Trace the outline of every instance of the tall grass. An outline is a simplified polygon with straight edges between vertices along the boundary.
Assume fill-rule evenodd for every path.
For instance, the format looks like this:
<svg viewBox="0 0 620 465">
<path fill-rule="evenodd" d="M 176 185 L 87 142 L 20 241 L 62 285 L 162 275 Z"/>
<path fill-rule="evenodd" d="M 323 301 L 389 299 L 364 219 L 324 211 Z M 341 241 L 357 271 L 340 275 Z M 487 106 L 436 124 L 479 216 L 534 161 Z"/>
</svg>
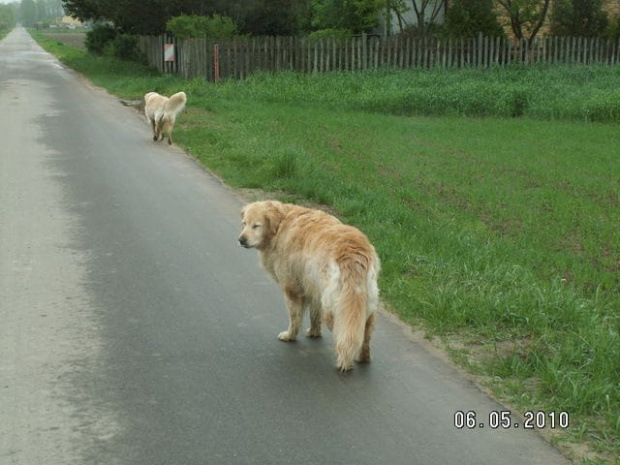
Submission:
<svg viewBox="0 0 620 465">
<path fill-rule="evenodd" d="M 307 75 L 292 73 L 252 75 L 246 82 L 229 81 L 219 90 L 224 97 L 229 94 L 271 102 L 299 104 L 316 103 L 338 109 L 360 110 L 400 115 L 451 115 L 485 117 L 507 117 L 524 116 L 540 119 L 567 119 L 604 122 L 620 122 L 620 68 L 602 65 L 592 66 L 545 65 L 535 66 L 514 65 L 510 67 L 450 69 L 379 70 L 356 73 L 333 73 L 317 75 Z"/>
<path fill-rule="evenodd" d="M 355 74 L 254 76 L 246 81 L 212 85 L 199 80 L 185 82 L 117 62 L 80 55 L 70 58 L 72 65 L 99 84 L 126 98 L 140 98 L 148 89 L 171 93 L 183 88 L 188 94 L 189 107 L 179 120 L 175 139 L 233 186 L 265 189 L 284 197 L 330 205 L 345 221 L 361 227 L 375 243 L 383 262 L 381 289 L 386 302 L 403 318 L 449 340 L 466 340 L 473 355 L 479 346 L 492 348 L 483 358 L 467 357 L 470 367 L 500 380 L 519 407 L 569 412 L 578 430 L 587 432 L 594 445 L 620 457 L 620 140 L 617 67 L 542 67 L 476 70 L 384 71 Z"/>
</svg>

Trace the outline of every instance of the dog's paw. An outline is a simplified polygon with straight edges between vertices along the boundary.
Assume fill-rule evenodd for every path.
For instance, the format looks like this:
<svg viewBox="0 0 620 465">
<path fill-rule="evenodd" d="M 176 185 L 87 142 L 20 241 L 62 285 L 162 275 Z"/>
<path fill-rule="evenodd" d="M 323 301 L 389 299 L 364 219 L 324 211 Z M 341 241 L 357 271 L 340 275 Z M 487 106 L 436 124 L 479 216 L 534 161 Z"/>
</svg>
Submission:
<svg viewBox="0 0 620 465">
<path fill-rule="evenodd" d="M 339 362 L 336 364 L 336 368 L 339 372 L 343 373 L 351 371 L 353 368 L 353 364 L 351 363 L 345 363 Z"/>
<path fill-rule="evenodd" d="M 289 342 L 295 341 L 296 338 L 289 333 L 289 331 L 282 331 L 278 336 L 278 338 L 280 341 Z"/>
<path fill-rule="evenodd" d="M 306 336 L 310 338 L 320 338 L 321 336 L 321 330 L 320 328 L 318 329 L 309 328 L 306 332 Z"/>
</svg>

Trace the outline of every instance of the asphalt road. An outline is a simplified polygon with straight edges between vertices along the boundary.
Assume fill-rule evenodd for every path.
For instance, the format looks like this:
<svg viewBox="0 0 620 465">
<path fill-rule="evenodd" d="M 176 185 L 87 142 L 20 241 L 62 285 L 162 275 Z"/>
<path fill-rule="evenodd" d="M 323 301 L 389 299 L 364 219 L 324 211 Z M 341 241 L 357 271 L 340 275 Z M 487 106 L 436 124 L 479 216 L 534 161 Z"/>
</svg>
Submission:
<svg viewBox="0 0 620 465">
<path fill-rule="evenodd" d="M 137 112 L 85 82 L 40 49 L 23 29 L 16 29 L 0 43 L 0 465 L 142 464 L 146 465 L 257 464 L 401 465 L 565 464 L 569 463 L 534 431 L 524 430 L 516 413 L 508 430 L 490 428 L 490 412 L 507 410 L 480 392 L 473 384 L 409 335 L 407 330 L 388 315 L 382 315 L 372 345 L 375 360 L 344 375 L 336 372 L 328 332 L 321 341 L 302 339 L 289 345 L 275 339 L 288 323 L 281 293 L 258 265 L 256 254 L 238 247 L 240 198 L 178 149 L 152 142 L 149 128 Z M 476 428 L 456 429 L 453 418 L 458 410 L 476 412 Z"/>
</svg>

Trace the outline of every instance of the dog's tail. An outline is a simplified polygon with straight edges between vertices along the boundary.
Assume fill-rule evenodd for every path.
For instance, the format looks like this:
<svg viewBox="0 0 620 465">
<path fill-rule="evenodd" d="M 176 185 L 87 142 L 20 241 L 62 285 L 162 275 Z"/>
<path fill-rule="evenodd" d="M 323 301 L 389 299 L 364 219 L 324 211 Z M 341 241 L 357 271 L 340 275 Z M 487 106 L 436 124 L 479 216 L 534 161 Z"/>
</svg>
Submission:
<svg viewBox="0 0 620 465">
<path fill-rule="evenodd" d="M 164 115 L 167 116 L 173 115 L 175 116 L 183 110 L 185 106 L 187 98 L 185 92 L 179 92 L 172 95 L 167 101 L 164 108 Z"/>
<path fill-rule="evenodd" d="M 375 257 L 357 253 L 343 257 L 338 264 L 340 271 L 340 289 L 339 300 L 335 302 L 337 309 L 334 316 L 332 332 L 337 356 L 337 367 L 342 371 L 347 371 L 351 369 L 356 356 L 359 355 L 359 361 L 370 361 L 369 340 L 374 322 L 376 308 L 378 301 L 378 289 L 376 284 L 378 261 Z"/>
</svg>

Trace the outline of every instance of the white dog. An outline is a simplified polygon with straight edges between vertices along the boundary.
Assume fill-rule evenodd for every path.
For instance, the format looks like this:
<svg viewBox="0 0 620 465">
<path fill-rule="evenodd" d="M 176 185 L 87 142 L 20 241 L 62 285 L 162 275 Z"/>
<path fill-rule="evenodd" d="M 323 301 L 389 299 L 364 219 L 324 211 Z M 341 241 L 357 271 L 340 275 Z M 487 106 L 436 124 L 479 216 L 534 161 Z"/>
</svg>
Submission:
<svg viewBox="0 0 620 465">
<path fill-rule="evenodd" d="M 344 372 L 352 368 L 354 359 L 361 362 L 370 362 L 370 339 L 375 320 L 379 294 L 377 279 L 380 269 L 380 262 L 375 250 L 366 236 L 354 227 L 342 224 L 337 218 L 322 211 L 276 201 L 261 201 L 246 205 L 242 211 L 242 231 L 239 237 L 239 244 L 246 248 L 256 248 L 263 266 L 280 286 L 284 293 L 290 319 L 289 327 L 277 337 L 282 341 L 294 341 L 297 336 L 305 307 L 310 310 L 311 327 L 307 332 L 308 337 L 321 337 L 321 321 L 332 331 L 337 359 L 336 367 Z"/>
<path fill-rule="evenodd" d="M 153 140 L 157 141 L 162 140 L 167 136 L 168 144 L 172 144 L 172 131 L 175 123 L 176 117 L 184 108 L 186 103 L 186 94 L 183 92 L 179 92 L 173 95 L 169 98 L 154 92 L 150 92 L 144 95 L 144 105 L 145 117 L 152 127 L 153 133 Z"/>
</svg>

